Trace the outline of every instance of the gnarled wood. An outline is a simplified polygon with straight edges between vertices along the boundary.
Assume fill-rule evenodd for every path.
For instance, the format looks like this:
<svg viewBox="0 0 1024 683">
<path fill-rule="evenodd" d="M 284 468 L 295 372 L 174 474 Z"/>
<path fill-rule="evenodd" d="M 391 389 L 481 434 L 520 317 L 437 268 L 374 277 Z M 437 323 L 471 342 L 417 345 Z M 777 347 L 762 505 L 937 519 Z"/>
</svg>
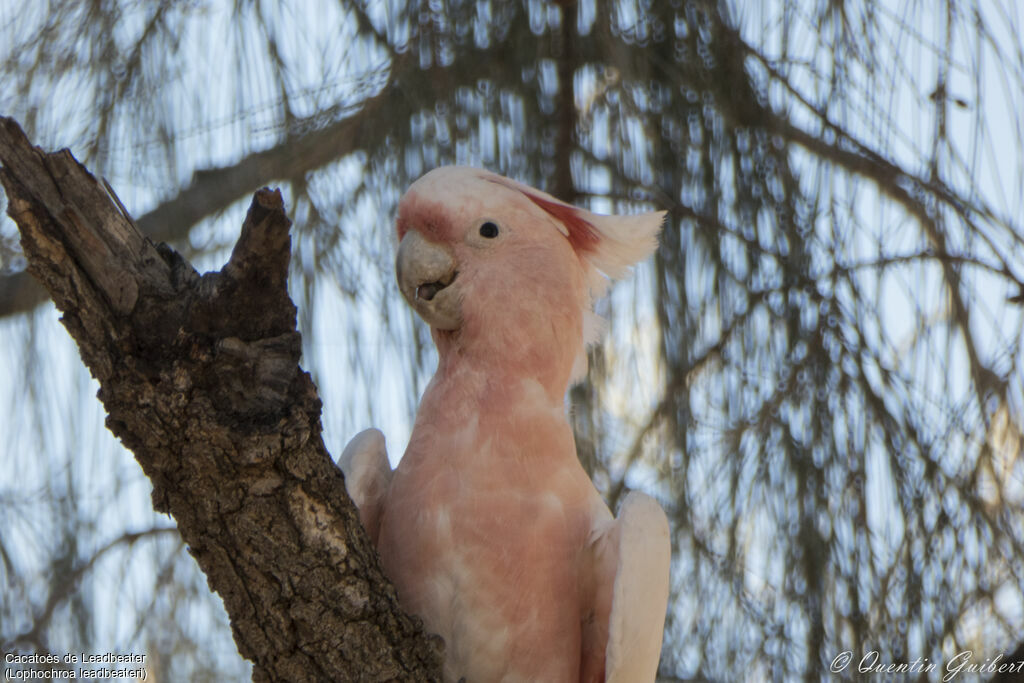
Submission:
<svg viewBox="0 0 1024 683">
<path fill-rule="evenodd" d="M 173 250 L 145 239 L 111 193 L 66 151 L 47 154 L 32 146 L 14 120 L 0 118 L 0 175 L 31 272 L 51 294 L 90 371 L 101 382 L 99 397 L 108 411 L 107 426 L 131 449 L 153 485 L 153 507 L 173 516 L 188 547 L 225 605 L 240 653 L 254 662 L 254 681 L 343 680 L 437 680 L 442 645 L 401 610 L 346 493 L 343 479 L 320 439 L 320 402 L 310 376 L 299 368 L 300 337 L 295 327 L 295 309 L 286 291 L 290 227 L 279 191 L 257 191 L 230 261 L 221 271 L 201 276 Z"/>
</svg>

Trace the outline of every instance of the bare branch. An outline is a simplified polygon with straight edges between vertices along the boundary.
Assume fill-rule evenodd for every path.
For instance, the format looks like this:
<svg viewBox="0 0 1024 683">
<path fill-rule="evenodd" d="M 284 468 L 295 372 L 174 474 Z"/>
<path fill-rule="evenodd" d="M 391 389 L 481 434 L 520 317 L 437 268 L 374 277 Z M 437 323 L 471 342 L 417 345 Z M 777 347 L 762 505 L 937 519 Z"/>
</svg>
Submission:
<svg viewBox="0 0 1024 683">
<path fill-rule="evenodd" d="M 298 365 L 300 341 L 286 287 L 290 240 L 280 193 L 264 189 L 256 194 L 232 257 L 222 271 L 199 276 L 180 256 L 164 245 L 157 247 L 140 233 L 103 188 L 67 151 L 46 154 L 31 145 L 15 121 L 0 118 L 0 175 L 31 271 L 51 293 L 88 367 L 101 384 L 99 395 L 109 414 L 107 425 L 134 453 L 153 485 L 154 509 L 170 513 L 212 588 L 222 596 L 240 653 L 254 662 L 254 680 L 430 680 L 438 678 L 440 644 L 399 608 L 393 588 L 385 577 L 320 436 L 320 403 L 310 377 Z"/>
<path fill-rule="evenodd" d="M 358 113 L 308 133 L 310 126 L 297 124 L 295 128 L 304 132 L 289 136 L 272 148 L 250 154 L 230 166 L 196 171 L 190 185 L 137 220 L 138 229 L 154 242 L 171 242 L 183 240 L 194 225 L 201 220 L 222 211 L 247 193 L 276 178 L 300 177 L 341 157 L 364 144 L 367 121 L 372 119 L 389 96 L 385 91 L 367 100 Z M 24 271 L 0 277 L 0 318 L 31 310 L 48 299 L 45 291 Z"/>
</svg>

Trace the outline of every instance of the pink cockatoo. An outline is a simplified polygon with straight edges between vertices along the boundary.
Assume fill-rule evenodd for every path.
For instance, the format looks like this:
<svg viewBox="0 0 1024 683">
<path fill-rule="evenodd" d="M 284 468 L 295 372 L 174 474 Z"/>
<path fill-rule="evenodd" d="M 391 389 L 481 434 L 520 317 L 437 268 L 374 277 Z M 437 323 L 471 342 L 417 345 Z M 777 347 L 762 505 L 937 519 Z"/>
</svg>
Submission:
<svg viewBox="0 0 1024 683">
<path fill-rule="evenodd" d="M 420 403 L 408 449 L 392 473 L 380 431 L 363 431 L 350 442 L 341 458 L 348 489 L 404 607 L 446 640 L 444 675 L 446 681 L 647 682 L 656 677 L 668 594 L 670 551 L 668 524 L 660 505 L 642 493 L 630 493 L 615 519 L 578 461 L 564 401 L 569 382 L 586 372 L 585 344 L 597 328 L 591 304 L 608 282 L 653 251 L 664 213 L 606 217 L 579 209 L 513 180 L 475 168 L 443 167 L 426 174 L 411 186 L 399 203 L 397 277 L 402 295 L 430 326 L 440 364 Z"/>
</svg>

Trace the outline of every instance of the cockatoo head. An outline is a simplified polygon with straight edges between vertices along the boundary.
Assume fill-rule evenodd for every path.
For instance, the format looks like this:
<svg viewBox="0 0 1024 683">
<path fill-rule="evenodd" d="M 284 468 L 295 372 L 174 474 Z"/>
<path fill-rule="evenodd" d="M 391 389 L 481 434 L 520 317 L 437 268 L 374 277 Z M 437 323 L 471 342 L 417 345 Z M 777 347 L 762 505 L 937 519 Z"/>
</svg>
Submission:
<svg viewBox="0 0 1024 683">
<path fill-rule="evenodd" d="M 442 357 L 455 350 L 470 362 L 498 364 L 514 372 L 550 376 L 564 387 L 571 375 L 579 377 L 586 372 L 585 346 L 599 331 L 591 311 L 593 299 L 602 293 L 609 278 L 621 276 L 627 268 L 653 251 L 664 212 L 627 216 L 602 216 L 568 205 L 542 192 L 488 171 L 466 167 L 443 167 L 431 171 L 412 184 L 399 203 L 397 230 L 400 242 L 396 262 L 398 284 L 405 299 L 428 324 Z"/>
</svg>

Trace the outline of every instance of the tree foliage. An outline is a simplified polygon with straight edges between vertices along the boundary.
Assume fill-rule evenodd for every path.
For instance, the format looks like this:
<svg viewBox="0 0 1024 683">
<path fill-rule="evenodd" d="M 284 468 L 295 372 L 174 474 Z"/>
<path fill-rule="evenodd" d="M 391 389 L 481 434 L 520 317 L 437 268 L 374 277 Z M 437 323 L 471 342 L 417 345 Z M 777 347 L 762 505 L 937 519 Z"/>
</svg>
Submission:
<svg viewBox="0 0 1024 683">
<path fill-rule="evenodd" d="M 670 210 L 656 262 L 615 290 L 603 310 L 612 324 L 606 343 L 593 351 L 591 380 L 570 392 L 580 456 L 613 504 L 626 488 L 642 487 L 660 497 L 673 519 L 674 586 L 661 673 L 674 678 L 819 678 L 840 652 L 880 652 L 880 661 L 944 663 L 966 649 L 980 662 L 1024 640 L 1022 307 L 1024 292 L 1024 58 L 1021 9 L 1013 2 L 876 3 L 866 0 L 515 2 L 462 1 L 162 3 L 64 2 L 1 8 L 0 110 L 21 120 L 40 145 L 67 145 L 115 187 L 145 232 L 180 245 L 203 264 L 220 266 L 250 192 L 263 184 L 281 183 L 296 226 L 291 292 L 299 303 L 305 361 L 325 396 L 328 445 L 334 453 L 349 435 L 369 424 L 382 424 L 397 454 L 432 358 L 425 332 L 403 309 L 390 278 L 390 222 L 396 197 L 411 180 L 439 163 L 481 164 L 600 211 Z M 104 433 L 86 381 L 25 274 L 10 222 L 1 230 L 0 305 L 10 382 L 7 459 L 33 484 L 0 492 L 2 588 L 0 641 L 30 631 L 33 648 L 134 647 L 161 653 L 178 679 L 240 675 L 231 658 L 179 655 L 221 628 L 190 562 L 169 536 L 104 553 L 141 568 L 125 573 L 139 600 L 113 611 L 103 605 L 112 582 L 95 555 L 123 533 L 161 525 L 144 507 L 144 483 Z"/>
</svg>

